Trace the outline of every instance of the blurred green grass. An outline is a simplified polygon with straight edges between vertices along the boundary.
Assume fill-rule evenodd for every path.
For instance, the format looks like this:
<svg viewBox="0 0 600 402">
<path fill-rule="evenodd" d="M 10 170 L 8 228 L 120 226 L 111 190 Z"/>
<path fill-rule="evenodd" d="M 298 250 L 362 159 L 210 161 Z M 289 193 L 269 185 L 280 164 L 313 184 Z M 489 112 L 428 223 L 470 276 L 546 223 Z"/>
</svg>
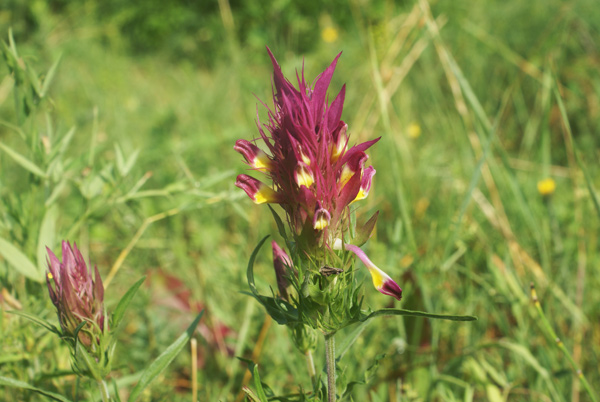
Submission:
<svg viewBox="0 0 600 402">
<path fill-rule="evenodd" d="M 340 363 L 345 378 L 357 380 L 381 352 L 387 354 L 370 384 L 356 388 L 354 400 L 588 400 L 565 357 L 547 334 L 529 298 L 529 282 L 535 282 L 544 309 L 552 325 L 594 388 L 600 390 L 599 372 L 598 217 L 581 166 L 599 189 L 600 51 L 600 7 L 592 0 L 581 1 L 377 3 L 371 7 L 357 0 L 330 10 L 311 3 L 300 13 L 288 2 L 271 2 L 267 11 L 236 3 L 221 2 L 212 4 L 197 22 L 189 19 L 184 1 L 164 13 L 139 4 L 83 2 L 14 2 L 0 14 L 3 37 L 12 25 L 20 55 L 41 73 L 62 55 L 49 100 L 24 128 L 35 143 L 45 134 L 47 111 L 58 135 L 76 125 L 76 133 L 68 152 L 76 173 L 60 196 L 55 244 L 70 232 L 105 276 L 147 218 L 175 209 L 174 215 L 148 224 L 107 290 L 108 308 L 140 275 L 149 274 L 144 294 L 136 298 L 118 358 L 123 378 L 140 370 L 187 326 L 200 306 L 206 310 L 200 335 L 199 400 L 235 400 L 246 368 L 234 356 L 252 357 L 261 327 L 268 331 L 258 359 L 263 380 L 279 393 L 292 393 L 310 384 L 302 358 L 289 342 L 286 328 L 264 325 L 265 313 L 239 290 L 246 290 L 244 271 L 250 253 L 262 235 L 276 232 L 267 209 L 255 206 L 232 183 L 245 168 L 232 148 L 235 139 L 256 137 L 257 98 L 270 103 L 270 67 L 263 45 L 270 45 L 289 77 L 304 64 L 307 77 L 316 76 L 339 51 L 344 51 L 331 87 L 335 92 L 344 82 L 348 86 L 343 118 L 349 124 L 352 142 L 384 136 L 370 153 L 370 162 L 378 170 L 370 197 L 358 208 L 359 217 L 381 210 L 376 233 L 367 246 L 375 262 L 396 278 L 404 290 L 403 308 L 478 315 L 477 323 L 432 322 L 416 318 L 390 318 L 369 324 Z M 73 377 L 44 378 L 44 373 L 70 369 L 65 350 L 56 339 L 3 312 L 8 308 L 3 298 L 0 374 L 31 381 L 62 393 L 73 393 Z M 0 151 L 1 237 L 10 238 L 34 260 L 40 216 L 33 211 L 45 195 L 28 173 Z M 147 178 L 140 190 L 163 190 L 155 194 L 99 206 L 89 215 L 75 183 L 117 161 L 115 143 L 128 155 L 140 151 L 133 169 L 115 185 L 102 185 L 99 200 L 122 198 L 141 176 Z M 28 311 L 53 319 L 43 286 L 27 280 L 1 261 L 0 285 Z M 188 351 L 177 359 L 145 400 L 190 400 L 190 356 Z M 269 253 L 263 252 L 256 268 L 258 287 L 275 286 Z M 0 141 L 26 154 L 29 144 L 2 126 Z M 537 191 L 537 181 L 551 176 L 557 185 L 554 195 L 544 198 Z M 11 94 L 0 105 L 2 120 L 14 123 L 16 116 Z M 365 287 L 366 305 L 383 308 L 390 303 Z M 37 400 L 35 396 L 0 388 L 8 400 Z M 324 42 L 320 33 L 329 25 L 339 33 L 334 43 Z M 555 92 L 565 104 L 566 116 L 561 113 Z M 11 210 L 21 205 L 19 225 Z M 572 144 L 565 128 L 565 116 L 572 129 Z M 413 125 L 420 127 L 420 136 L 408 135 Z M 91 143 L 96 157 L 89 164 Z M 322 349 L 315 354 L 319 368 Z M 73 226 L 84 215 L 82 226 Z"/>
</svg>

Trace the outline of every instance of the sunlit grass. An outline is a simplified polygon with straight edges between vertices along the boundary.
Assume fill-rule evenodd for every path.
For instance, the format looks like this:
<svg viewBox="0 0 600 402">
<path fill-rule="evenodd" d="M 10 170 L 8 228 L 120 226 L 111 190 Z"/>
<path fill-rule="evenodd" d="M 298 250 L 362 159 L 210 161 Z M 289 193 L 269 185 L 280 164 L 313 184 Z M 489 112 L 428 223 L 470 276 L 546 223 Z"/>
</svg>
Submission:
<svg viewBox="0 0 600 402">
<path fill-rule="evenodd" d="M 288 76 L 303 64 L 312 77 L 340 50 L 344 52 L 331 89 L 348 84 L 344 117 L 356 142 L 383 135 L 369 156 L 377 170 L 370 196 L 360 207 L 362 217 L 380 209 L 379 223 L 368 247 L 381 256 L 378 262 L 404 289 L 402 308 L 477 315 L 480 321 L 468 324 L 392 317 L 367 325 L 339 363 L 347 380 L 364 380 L 364 372 L 385 352 L 368 385 L 355 387 L 355 400 L 589 400 L 566 357 L 550 337 L 530 297 L 529 283 L 534 281 L 546 318 L 597 393 L 600 388 L 598 368 L 598 227 L 598 135 L 600 83 L 597 46 L 600 12 L 592 1 L 514 4 L 432 3 L 422 1 L 408 8 L 391 6 L 388 18 L 368 26 L 355 8 L 353 25 L 322 37 L 311 54 L 294 54 L 277 38 L 270 38 Z M 116 378 L 123 390 L 132 388 L 130 375 L 139 372 L 187 327 L 201 308 L 206 310 L 197 336 L 199 401 L 234 400 L 241 391 L 246 365 L 234 357 L 253 358 L 260 366 L 261 379 L 280 395 L 311 387 L 303 358 L 289 342 L 286 329 L 268 321 L 260 306 L 244 295 L 247 258 L 260 238 L 276 232 L 268 209 L 254 207 L 233 184 L 243 165 L 232 148 L 235 139 L 258 135 L 255 125 L 257 98 L 270 104 L 269 67 L 265 51 L 251 48 L 219 54 L 214 68 L 198 68 L 189 62 L 176 63 L 154 54 L 133 57 L 120 46 L 99 44 L 98 27 L 69 27 L 53 16 L 45 35 L 17 44 L 21 55 L 42 74 L 63 54 L 48 96 L 34 118 L 22 125 L 26 139 L 2 125 L 0 142 L 39 163 L 45 160 L 42 141 L 50 119 L 55 141 L 77 127 L 63 160 L 69 181 L 59 195 L 52 247 L 69 234 L 106 277 L 122 255 L 122 262 L 105 294 L 109 310 L 141 275 L 149 276 L 130 309 L 117 356 Z M 76 387 L 67 351 L 58 338 L 5 312 L 16 307 L 54 321 L 44 284 L 28 280 L 0 257 L 0 349 L 0 376 L 16 378 L 73 398 Z M 38 267 L 38 241 L 48 187 L 0 149 L 0 236 L 18 248 Z M 191 357 L 187 348 L 151 388 L 144 400 L 190 400 Z M 111 163 L 116 184 L 101 184 L 95 197 L 85 202 L 79 188 Z M 257 286 L 266 291 L 275 284 L 269 253 L 263 250 L 255 266 Z M 0 84 L 0 120 L 17 124 L 10 84 Z M 38 401 L 39 396 L 0 385 L 0 396 L 9 401 Z M 138 151 L 136 162 L 124 176 L 117 172 L 118 151 L 126 158 Z M 366 293 L 367 303 L 375 308 L 387 307 L 385 300 Z M 353 336 L 351 327 L 341 335 Z"/>
</svg>

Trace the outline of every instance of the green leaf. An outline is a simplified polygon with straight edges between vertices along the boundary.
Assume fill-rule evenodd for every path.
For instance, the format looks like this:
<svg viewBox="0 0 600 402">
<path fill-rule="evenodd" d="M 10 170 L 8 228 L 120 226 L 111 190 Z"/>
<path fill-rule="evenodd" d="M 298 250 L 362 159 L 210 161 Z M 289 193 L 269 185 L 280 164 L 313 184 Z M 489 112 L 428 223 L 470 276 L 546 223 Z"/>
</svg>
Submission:
<svg viewBox="0 0 600 402">
<path fill-rule="evenodd" d="M 122 402 L 120 397 L 118 388 L 117 383 L 114 378 L 112 381 L 112 382 L 114 393 L 113 392 L 113 397 L 116 401 L 117 402 Z"/>
<path fill-rule="evenodd" d="M 132 391 L 128 400 L 129 402 L 133 402 L 137 400 L 145 388 L 167 367 L 189 341 L 195 331 L 199 321 L 203 315 L 203 311 L 202 311 L 184 333 L 159 356 L 150 365 L 143 373 L 138 383 Z"/>
<path fill-rule="evenodd" d="M 540 363 L 534 356 L 529 349 L 522 345 L 505 340 L 501 340 L 496 343 L 500 346 L 510 350 L 521 357 L 527 364 L 537 371 L 540 376 L 546 380 L 551 380 L 551 376 L 547 369 L 543 367 Z"/>
<path fill-rule="evenodd" d="M 4 150 L 12 159 L 24 168 L 34 174 L 42 178 L 46 178 L 46 175 L 44 171 L 31 161 L 22 155 L 11 148 L 1 143 L 0 144 L 0 149 Z"/>
<path fill-rule="evenodd" d="M 261 402 L 268 402 L 268 399 L 261 383 L 260 376 L 258 372 L 258 365 L 254 366 L 253 374 L 254 382 L 258 395 L 259 398 Z"/>
<path fill-rule="evenodd" d="M 66 186 L 67 185 L 67 181 L 66 179 L 62 179 L 54 188 L 52 192 L 45 202 L 45 207 L 50 207 L 56 200 L 60 195 Z"/>
<path fill-rule="evenodd" d="M 74 126 L 69 129 L 69 130 L 61 139 L 58 145 L 58 151 L 59 155 L 60 155 L 64 154 L 71 141 L 73 138 L 76 131 L 76 127 Z"/>
<path fill-rule="evenodd" d="M 14 314 L 20 316 L 29 320 L 39 325 L 56 334 L 60 336 L 60 332 L 57 327 L 50 323 L 36 316 L 23 312 L 16 310 L 9 310 L 8 313 Z"/>
<path fill-rule="evenodd" d="M 79 357 L 81 357 L 87 369 L 93 378 L 97 381 L 102 381 L 103 379 L 100 373 L 98 365 L 94 358 L 90 356 L 86 349 L 82 346 L 80 342 L 76 342 L 75 351 L 76 361 L 79 362 Z"/>
<path fill-rule="evenodd" d="M 26 65 L 26 67 L 25 71 L 28 76 L 29 81 L 38 98 L 41 98 L 41 88 L 38 75 L 34 68 L 30 65 Z"/>
<path fill-rule="evenodd" d="M 369 323 L 370 322 L 366 320 L 358 324 L 357 324 L 350 334 L 348 334 L 345 338 L 340 341 L 336 342 L 337 343 L 336 352 L 336 361 L 339 361 L 356 341 L 357 341 L 362 333 L 366 328 Z"/>
<path fill-rule="evenodd" d="M 25 382 L 19 380 L 13 379 L 6 377 L 0 376 L 0 385 L 16 388 L 26 389 L 48 397 L 56 401 L 65 402 L 72 402 L 72 401 L 58 394 L 52 392 L 37 388 Z"/>
<path fill-rule="evenodd" d="M 297 309 L 287 302 L 281 299 L 260 295 L 255 284 L 253 270 L 254 263 L 257 255 L 262 246 L 269 236 L 267 235 L 260 241 L 252 253 L 247 268 L 247 278 L 250 289 L 252 293 L 240 292 L 252 296 L 264 306 L 270 316 L 280 325 L 285 325 L 289 323 L 298 321 L 298 314 Z"/>
<path fill-rule="evenodd" d="M 59 55 L 59 56 L 52 66 L 51 66 L 46 75 L 44 79 L 40 94 L 40 97 L 43 98 L 46 94 L 53 79 L 57 70 L 57 68 L 61 60 L 62 56 L 63 55 Z"/>
<path fill-rule="evenodd" d="M 378 211 L 359 229 L 357 229 L 356 237 L 353 239 L 352 244 L 356 245 L 359 247 L 365 244 L 370 237 L 377 221 L 379 213 Z"/>
<path fill-rule="evenodd" d="M 245 292 L 240 293 L 254 297 L 265 309 L 270 316 L 280 325 L 286 325 L 292 323 L 299 322 L 297 309 L 289 303 L 282 299 L 281 299 Z"/>
<path fill-rule="evenodd" d="M 393 316 L 391 315 L 408 316 L 423 317 L 435 319 L 441 319 L 455 321 L 474 321 L 478 318 L 474 316 L 462 315 L 457 315 L 437 314 L 418 311 L 407 310 L 403 309 L 397 309 L 387 308 L 375 311 L 367 315 L 363 315 L 359 320 L 359 321 L 363 322 L 375 317 L 380 316 Z"/>
<path fill-rule="evenodd" d="M 278 228 L 279 233 L 283 239 L 287 239 L 284 225 L 280 217 L 279 216 L 272 207 L 268 204 L 267 205 L 271 212 Z"/>
<path fill-rule="evenodd" d="M 0 255 L 19 272 L 29 278 L 36 281 L 41 282 L 43 277 L 34 264 L 18 249 L 6 240 L 0 237 Z"/>
<path fill-rule="evenodd" d="M 37 256 L 37 261 L 40 275 L 43 275 L 46 269 L 46 264 L 47 252 L 46 247 L 52 247 L 54 246 L 56 231 L 56 222 L 58 214 L 58 207 L 54 205 L 47 209 L 42 220 L 38 237 Z"/>
<path fill-rule="evenodd" d="M 253 268 L 256 257 L 260 249 L 269 236 L 270 235 L 266 235 L 257 245 L 252 253 L 248 263 L 247 272 L 247 277 L 248 283 L 252 292 L 256 296 L 260 296 L 256 288 L 254 279 Z"/>
<path fill-rule="evenodd" d="M 576 161 L 584 175 L 586 184 L 598 216 L 600 217 L 600 199 L 594 187 L 592 179 L 589 173 L 579 155 L 579 153 L 573 138 L 571 127 L 565 107 L 557 85 L 555 85 L 553 89 L 557 103 L 563 122 L 564 127 L 568 135 L 568 139 L 571 145 Z"/>
<path fill-rule="evenodd" d="M 137 291 L 146 278 L 145 276 L 140 279 L 133 285 L 129 289 L 124 295 L 119 302 L 113 314 L 112 319 L 112 331 L 117 331 L 126 310 Z"/>
</svg>

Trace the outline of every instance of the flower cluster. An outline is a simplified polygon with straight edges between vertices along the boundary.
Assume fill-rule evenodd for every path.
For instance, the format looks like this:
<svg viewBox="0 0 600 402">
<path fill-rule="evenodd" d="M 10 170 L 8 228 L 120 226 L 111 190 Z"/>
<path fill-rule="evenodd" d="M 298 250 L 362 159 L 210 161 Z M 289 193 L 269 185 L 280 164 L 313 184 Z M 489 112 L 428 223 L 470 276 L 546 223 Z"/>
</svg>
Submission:
<svg viewBox="0 0 600 402">
<path fill-rule="evenodd" d="M 49 259 L 48 265 L 49 269 L 46 279 L 51 300 L 57 310 L 59 321 L 64 337 L 73 339 L 77 336 L 81 343 L 90 349 L 95 349 L 95 345 L 99 343 L 99 338 L 107 329 L 103 304 L 104 288 L 97 268 L 95 266 L 93 277 L 76 245 L 72 248 L 68 242 L 62 241 L 62 263 L 51 250 L 47 248 Z"/>
<path fill-rule="evenodd" d="M 354 253 L 364 262 L 372 276 L 375 287 L 381 292 L 400 299 L 402 290 L 390 277 L 374 265 L 358 247 L 348 244 L 350 204 L 368 197 L 375 170 L 372 166 L 366 166 L 368 156 L 365 152 L 381 138 L 350 146 L 349 141 L 348 126 L 341 118 L 345 94 L 345 84 L 330 104 L 327 98 L 327 92 L 340 54 L 311 85 L 305 81 L 304 72 L 297 76 L 298 89 L 285 78 L 280 67 L 271 51 L 267 49 L 273 65 L 274 109 L 268 111 L 268 122 L 263 126 L 259 119 L 257 123 L 264 150 L 257 146 L 256 141 L 238 140 L 233 148 L 244 157 L 246 163 L 258 173 L 266 175 L 272 182 L 273 186 L 246 174 L 238 175 L 236 183 L 256 204 L 269 203 L 279 204 L 284 210 L 300 256 L 308 255 L 319 260 L 323 250 L 341 250 L 344 243 L 345 249 Z M 287 294 L 282 281 L 284 267 L 291 268 L 291 261 L 275 243 L 273 247 L 280 295 Z"/>
</svg>

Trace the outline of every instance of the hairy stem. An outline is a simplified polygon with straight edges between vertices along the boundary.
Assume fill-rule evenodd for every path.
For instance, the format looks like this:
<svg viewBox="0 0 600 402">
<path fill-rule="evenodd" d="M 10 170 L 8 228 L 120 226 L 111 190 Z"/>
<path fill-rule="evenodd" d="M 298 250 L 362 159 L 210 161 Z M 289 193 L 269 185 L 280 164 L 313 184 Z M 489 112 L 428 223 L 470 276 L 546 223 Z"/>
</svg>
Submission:
<svg viewBox="0 0 600 402">
<path fill-rule="evenodd" d="M 306 350 L 305 355 L 307 366 L 308 371 L 311 381 L 314 390 L 316 383 L 316 372 L 313 358 L 311 350 Z"/>
<path fill-rule="evenodd" d="M 108 387 L 105 381 L 103 380 L 98 381 L 101 397 L 103 402 L 109 402 L 110 400 L 109 392 Z"/>
<path fill-rule="evenodd" d="M 328 402 L 335 402 L 336 398 L 335 359 L 335 346 L 334 333 L 330 334 L 326 334 L 325 337 L 326 366 L 327 374 L 327 378 Z"/>
</svg>

